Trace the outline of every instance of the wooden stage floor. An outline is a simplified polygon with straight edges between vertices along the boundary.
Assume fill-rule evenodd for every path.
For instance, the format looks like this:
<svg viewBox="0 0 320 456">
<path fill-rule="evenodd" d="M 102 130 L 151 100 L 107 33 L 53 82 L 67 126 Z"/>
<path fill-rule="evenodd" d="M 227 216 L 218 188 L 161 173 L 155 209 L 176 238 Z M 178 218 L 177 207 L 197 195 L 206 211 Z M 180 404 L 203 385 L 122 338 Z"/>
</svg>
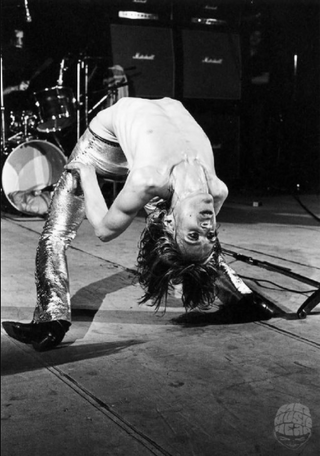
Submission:
<svg viewBox="0 0 320 456">
<path fill-rule="evenodd" d="M 260 320 L 254 315 L 243 315 L 239 308 L 221 314 L 216 305 L 210 312 L 185 314 L 177 292 L 170 297 L 167 312 L 155 314 L 151 307 L 137 304 L 142 290 L 133 282 L 139 235 L 145 223 L 140 216 L 121 237 L 107 244 L 100 243 L 86 219 L 68 251 L 68 260 L 71 282 L 73 324 L 62 344 L 53 351 L 41 353 L 10 338 L 2 331 L 2 456 L 135 456 L 151 455 L 182 456 L 259 456 L 300 454 L 311 456 L 320 455 L 320 308 L 316 306 L 306 319 L 298 319 L 297 311 L 320 285 L 320 223 L 303 206 L 319 217 L 319 195 L 300 195 L 300 203 L 290 195 L 261 197 L 254 195 L 230 195 L 219 216 L 219 235 L 227 262 L 256 290 L 272 302 L 280 311 L 275 318 Z M 2 320 L 31 321 L 35 301 L 34 267 L 35 251 L 44 220 L 37 218 L 2 214 Z"/>
</svg>

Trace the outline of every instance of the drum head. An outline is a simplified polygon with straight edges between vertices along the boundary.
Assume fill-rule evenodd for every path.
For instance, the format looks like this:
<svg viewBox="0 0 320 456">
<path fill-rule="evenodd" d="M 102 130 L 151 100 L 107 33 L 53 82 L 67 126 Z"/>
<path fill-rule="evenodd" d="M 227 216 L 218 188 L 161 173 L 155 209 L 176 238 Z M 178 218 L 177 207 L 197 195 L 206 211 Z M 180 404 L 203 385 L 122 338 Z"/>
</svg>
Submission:
<svg viewBox="0 0 320 456">
<path fill-rule="evenodd" d="M 60 149 L 54 145 L 46 141 L 38 140 L 33 140 L 21 144 L 11 152 L 3 166 L 2 175 L 2 189 L 9 202 L 18 210 L 21 211 L 21 209 L 15 206 L 10 196 L 11 193 L 19 191 L 34 191 L 39 190 L 57 183 L 64 169 L 67 159 Z"/>
</svg>

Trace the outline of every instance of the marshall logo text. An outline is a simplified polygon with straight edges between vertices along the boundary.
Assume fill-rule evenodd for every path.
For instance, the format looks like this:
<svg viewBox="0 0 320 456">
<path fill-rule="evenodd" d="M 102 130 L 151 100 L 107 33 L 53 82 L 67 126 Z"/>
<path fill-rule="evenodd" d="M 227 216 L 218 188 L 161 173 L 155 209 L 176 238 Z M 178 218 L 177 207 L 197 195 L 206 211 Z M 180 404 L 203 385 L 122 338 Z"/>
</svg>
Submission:
<svg viewBox="0 0 320 456">
<path fill-rule="evenodd" d="M 222 65 L 223 61 L 223 59 L 222 58 L 218 59 L 214 58 L 206 57 L 202 60 L 202 63 L 209 64 L 211 64 Z"/>
<path fill-rule="evenodd" d="M 154 60 L 155 58 L 155 54 L 148 55 L 146 54 L 142 54 L 138 52 L 132 57 L 132 59 L 141 60 Z"/>
</svg>

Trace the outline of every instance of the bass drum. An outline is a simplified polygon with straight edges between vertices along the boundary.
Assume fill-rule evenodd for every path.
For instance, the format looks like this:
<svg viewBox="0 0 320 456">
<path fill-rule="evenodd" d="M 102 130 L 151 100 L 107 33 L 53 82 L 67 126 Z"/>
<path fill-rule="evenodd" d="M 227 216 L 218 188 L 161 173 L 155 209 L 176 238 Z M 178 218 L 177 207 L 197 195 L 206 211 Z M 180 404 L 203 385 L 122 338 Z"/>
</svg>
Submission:
<svg viewBox="0 0 320 456">
<path fill-rule="evenodd" d="M 9 211 L 13 208 L 18 211 L 28 215 L 33 214 L 44 214 L 44 202 L 48 207 L 49 191 L 41 193 L 43 189 L 52 189 L 59 179 L 67 162 L 67 158 L 59 148 L 49 142 L 41 140 L 32 140 L 27 142 L 22 143 L 8 154 L 2 169 L 2 192 L 1 203 L 4 209 Z M 42 201 L 34 201 L 39 196 Z M 41 209 L 37 208 L 37 204 L 41 204 Z"/>
</svg>

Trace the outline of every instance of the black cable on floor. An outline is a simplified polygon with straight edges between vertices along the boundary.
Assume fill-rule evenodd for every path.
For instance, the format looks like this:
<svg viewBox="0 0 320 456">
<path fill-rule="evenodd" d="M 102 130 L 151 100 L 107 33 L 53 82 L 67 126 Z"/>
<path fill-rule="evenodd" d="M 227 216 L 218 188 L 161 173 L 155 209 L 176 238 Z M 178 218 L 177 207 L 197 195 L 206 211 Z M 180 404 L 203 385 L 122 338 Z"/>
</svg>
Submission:
<svg viewBox="0 0 320 456">
<path fill-rule="evenodd" d="M 262 288 L 264 288 L 279 291 L 285 291 L 303 295 L 307 295 L 316 291 L 316 289 L 302 291 L 288 288 L 269 280 L 261 279 L 239 275 L 242 279 L 252 281 Z M 272 289 L 272 287 L 268 287 L 262 284 L 263 283 L 268 283 L 274 286 Z"/>
<path fill-rule="evenodd" d="M 320 218 L 315 214 L 306 206 L 302 202 L 299 197 L 298 195 L 294 194 L 293 197 L 301 206 L 304 210 L 316 220 L 319 222 L 320 222 Z"/>
</svg>

